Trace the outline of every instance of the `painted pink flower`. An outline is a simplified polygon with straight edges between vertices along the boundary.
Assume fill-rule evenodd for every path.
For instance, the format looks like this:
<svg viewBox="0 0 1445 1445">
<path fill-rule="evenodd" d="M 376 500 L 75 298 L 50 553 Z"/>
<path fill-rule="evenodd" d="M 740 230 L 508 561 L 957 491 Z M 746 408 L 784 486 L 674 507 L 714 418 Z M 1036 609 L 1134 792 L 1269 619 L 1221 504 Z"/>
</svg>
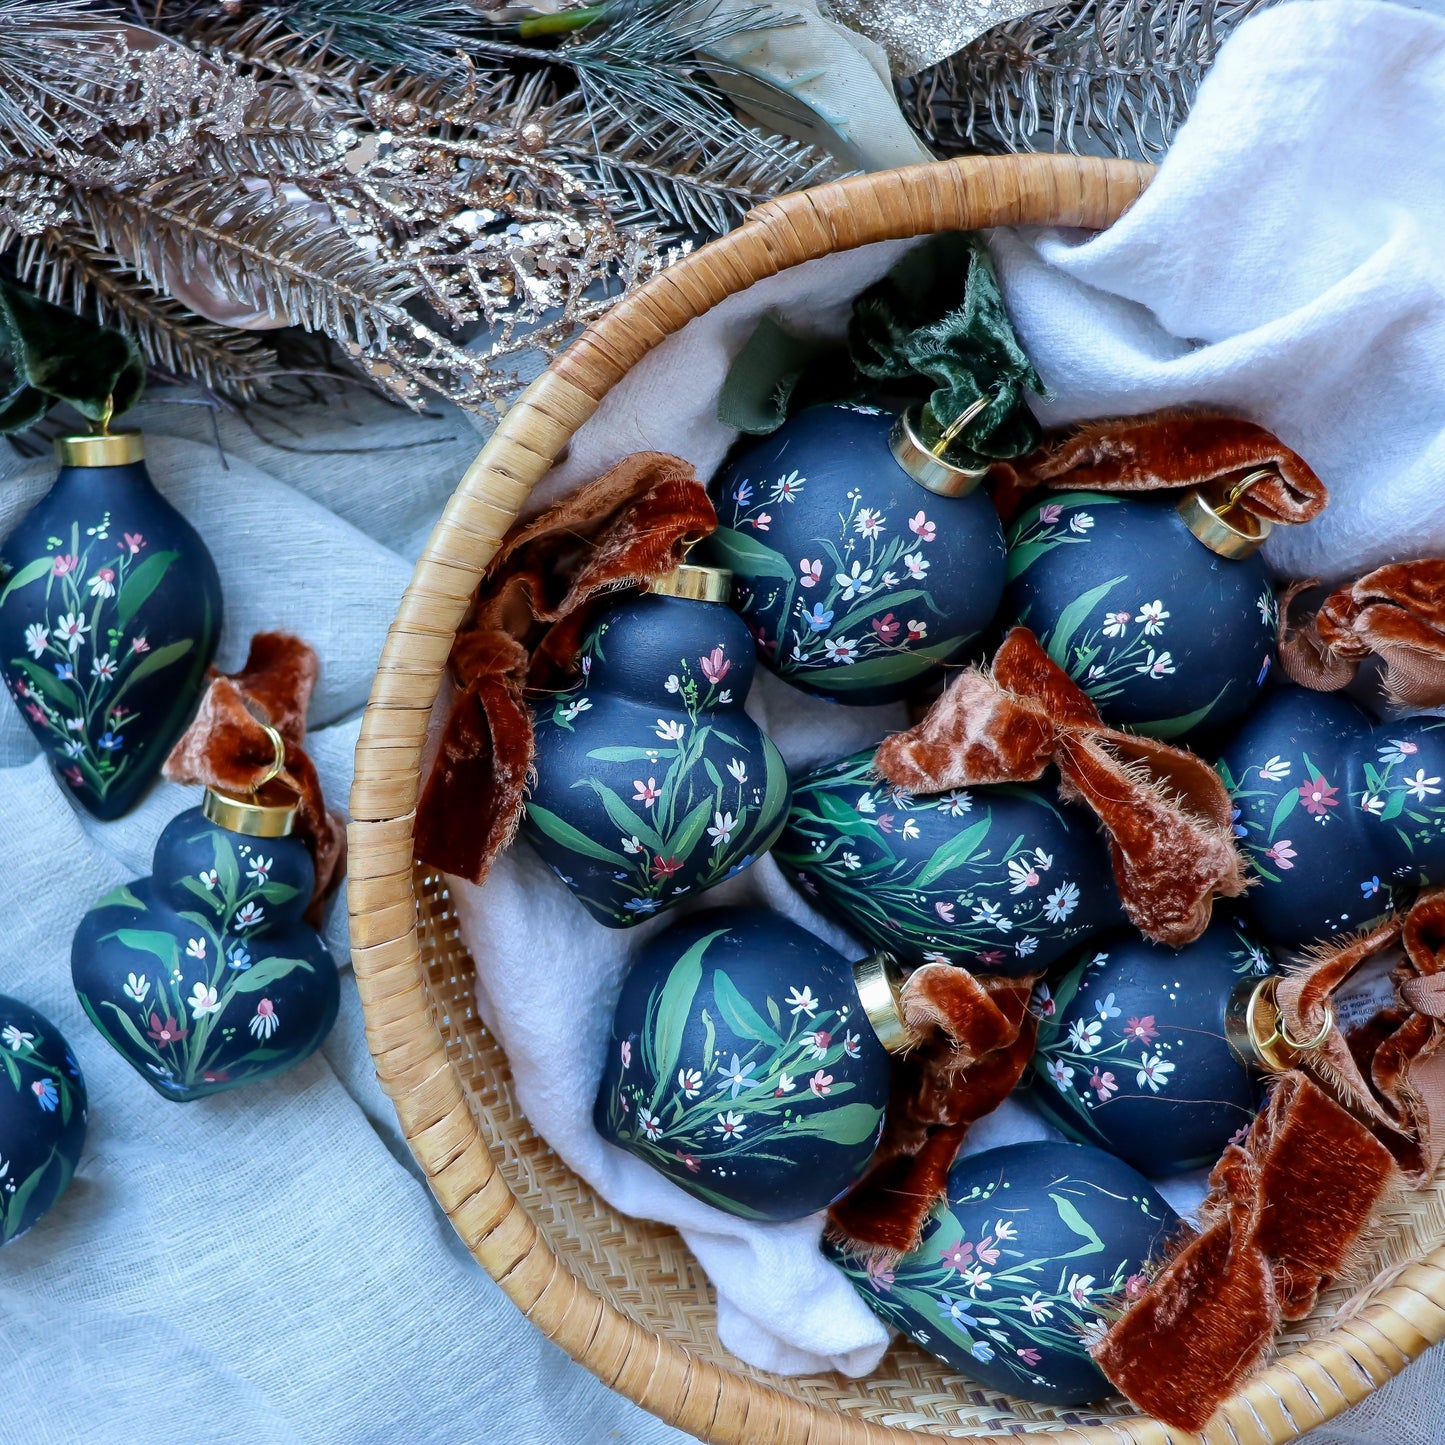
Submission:
<svg viewBox="0 0 1445 1445">
<path fill-rule="evenodd" d="M 1007 955 L 1003 950 L 992 949 L 982 951 L 976 956 L 979 964 L 986 968 L 996 967 L 1006 959 Z"/>
<path fill-rule="evenodd" d="M 820 1069 L 809 1080 L 810 1091 L 817 1097 L 824 1098 L 830 1093 L 834 1080 L 833 1076 Z"/>
<path fill-rule="evenodd" d="M 757 530 L 765 531 L 769 529 L 772 518 L 769 513 L 763 512 L 753 519 L 747 519 L 752 526 Z"/>
<path fill-rule="evenodd" d="M 626 1069 L 630 1067 L 632 1056 L 632 1044 L 630 1040 L 623 1040 L 620 1045 L 620 1057 L 623 1069 Z"/>
<path fill-rule="evenodd" d="M 1040 1363 L 1042 1356 L 1036 1348 L 1030 1347 L 1016 1348 L 1016 1355 L 1032 1367 Z"/>
<path fill-rule="evenodd" d="M 1125 1037 L 1144 1043 L 1151 1042 L 1159 1036 L 1154 1015 L 1146 1015 L 1141 1017 L 1132 1017 L 1127 1020 L 1124 1030 Z"/>
<path fill-rule="evenodd" d="M 1104 1072 L 1096 1070 L 1090 1078 L 1090 1085 L 1100 1102 L 1107 1102 L 1113 1093 L 1117 1092 L 1117 1082 L 1112 1072 Z"/>
<path fill-rule="evenodd" d="M 1265 856 L 1273 861 L 1281 870 L 1289 870 L 1294 866 L 1292 860 L 1297 856 L 1290 839 L 1284 839 L 1275 843 L 1270 849 L 1266 850 Z"/>
<path fill-rule="evenodd" d="M 999 1250 L 994 1247 L 994 1237 L 990 1235 L 983 1238 L 976 1248 L 976 1256 L 979 1262 L 985 1265 L 991 1266 L 995 1264 L 999 1257 Z"/>
<path fill-rule="evenodd" d="M 1062 515 L 1062 506 L 1058 504 L 1048 504 L 1039 509 L 1039 520 L 1048 525 L 1056 523 Z"/>
<path fill-rule="evenodd" d="M 909 521 L 908 525 L 911 531 L 919 537 L 921 541 L 930 542 L 937 536 L 935 523 L 928 519 L 924 511 L 920 510 Z"/>
<path fill-rule="evenodd" d="M 25 711 L 34 722 L 38 724 L 44 724 L 46 721 L 46 715 L 42 709 L 34 702 L 30 702 L 26 704 Z"/>
<path fill-rule="evenodd" d="M 718 645 L 708 654 L 699 659 L 701 669 L 705 677 L 710 683 L 718 684 L 725 678 L 730 670 L 731 664 L 725 657 L 723 646 Z"/>
<path fill-rule="evenodd" d="M 72 787 L 78 788 L 84 785 L 84 775 L 78 766 L 71 765 L 65 768 L 62 775 Z"/>
<path fill-rule="evenodd" d="M 895 1281 L 895 1271 L 887 1266 L 886 1261 L 875 1256 L 869 1258 L 865 1266 L 865 1270 L 869 1285 L 878 1293 L 888 1292 Z"/>
<path fill-rule="evenodd" d="M 878 815 L 875 821 L 877 826 L 881 832 L 888 834 L 892 834 L 895 817 L 893 813 L 889 812 Z"/>
<path fill-rule="evenodd" d="M 649 777 L 645 783 L 641 780 L 634 780 L 634 800 L 643 803 L 644 807 L 650 809 L 661 795 L 661 789 L 658 788 L 655 777 Z"/>
<path fill-rule="evenodd" d="M 695 1174 L 699 1172 L 700 1162 L 696 1155 L 680 1150 L 675 1151 L 676 1156 L 689 1171 Z"/>
<path fill-rule="evenodd" d="M 934 906 L 937 913 L 944 922 L 950 923 L 954 922 L 955 906 L 952 902 L 936 901 Z"/>
<path fill-rule="evenodd" d="M 902 628 L 902 624 L 898 621 L 893 613 L 889 612 L 880 618 L 874 618 L 871 623 L 872 628 L 884 644 L 891 644 L 896 640 Z"/>
<path fill-rule="evenodd" d="M 1338 786 L 1329 786 L 1322 775 L 1300 785 L 1297 791 L 1306 812 L 1314 816 L 1325 816 L 1327 809 L 1338 806 Z"/>
<path fill-rule="evenodd" d="M 75 570 L 79 564 L 79 557 L 73 554 L 59 554 L 53 559 L 52 570 L 52 575 L 58 577 L 66 576 Z"/>
<path fill-rule="evenodd" d="M 150 649 L 150 644 L 144 635 L 138 635 L 132 639 L 131 646 L 132 653 L 140 654 L 147 653 Z"/>
<path fill-rule="evenodd" d="M 972 1260 L 973 1247 L 970 1241 L 961 1242 L 940 1252 L 942 1261 L 954 1270 L 962 1271 Z"/>
<path fill-rule="evenodd" d="M 655 855 L 651 868 L 651 876 L 654 881 L 659 881 L 670 877 L 681 869 L 684 861 L 675 857 L 664 858 L 659 855 Z"/>
<path fill-rule="evenodd" d="M 1125 1283 L 1125 1294 L 1127 1299 L 1138 1299 L 1143 1293 L 1148 1281 L 1145 1275 L 1141 1273 L 1136 1273 L 1128 1277 Z"/>
<path fill-rule="evenodd" d="M 823 565 L 821 560 L 811 560 L 803 557 L 799 562 L 800 580 L 800 585 L 808 589 L 821 583 Z"/>
<path fill-rule="evenodd" d="M 154 1012 L 149 1016 L 148 1036 L 157 1043 L 166 1046 L 178 1042 L 187 1036 L 188 1030 L 178 1024 L 176 1018 L 168 1016 L 162 1021 L 160 1015 Z"/>
<path fill-rule="evenodd" d="M 131 555 L 137 554 L 145 545 L 145 540 L 142 534 L 125 532 L 123 536 L 123 541 L 117 544 L 120 549 L 127 552 Z"/>
</svg>

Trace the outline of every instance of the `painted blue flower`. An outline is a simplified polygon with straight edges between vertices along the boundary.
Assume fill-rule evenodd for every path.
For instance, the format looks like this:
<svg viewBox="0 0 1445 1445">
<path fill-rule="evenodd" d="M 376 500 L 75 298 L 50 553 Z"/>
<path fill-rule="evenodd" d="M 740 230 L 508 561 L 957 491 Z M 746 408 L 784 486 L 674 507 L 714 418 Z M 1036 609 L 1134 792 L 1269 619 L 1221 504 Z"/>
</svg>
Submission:
<svg viewBox="0 0 1445 1445">
<path fill-rule="evenodd" d="M 231 950 L 228 960 L 228 967 L 238 971 L 244 971 L 252 965 L 252 959 L 245 947 L 237 946 Z"/>
<path fill-rule="evenodd" d="M 964 1329 L 978 1329 L 979 1321 L 969 1311 L 970 1302 L 945 1293 L 941 1298 L 938 1307 L 941 1317 Z"/>
<path fill-rule="evenodd" d="M 811 612 L 803 614 L 805 619 L 813 632 L 818 633 L 826 631 L 834 619 L 834 611 L 825 608 L 821 602 L 815 604 Z"/>
<path fill-rule="evenodd" d="M 741 507 L 747 506 L 751 499 L 753 490 L 750 482 L 745 480 L 740 482 L 734 493 L 735 502 Z"/>
<path fill-rule="evenodd" d="M 748 854 L 738 861 L 730 868 L 725 876 L 730 878 L 743 871 L 751 865 L 754 860 L 754 855 Z"/>
<path fill-rule="evenodd" d="M 1256 680 L 1256 686 L 1261 686 L 1264 682 L 1269 672 L 1272 665 L 1272 656 L 1267 652 L 1263 659 L 1261 667 Z"/>
<path fill-rule="evenodd" d="M 972 1343 L 971 1352 L 975 1358 L 981 1362 L 987 1363 L 995 1357 L 995 1351 L 992 1345 L 985 1341 L 979 1340 Z"/>
<path fill-rule="evenodd" d="M 74 672 L 72 664 L 68 662 L 54 664 L 54 669 L 58 678 L 65 681 L 74 680 Z"/>
<path fill-rule="evenodd" d="M 123 744 L 123 735 L 107 730 L 97 741 L 97 746 L 103 750 L 112 751 L 120 749 Z"/>
<path fill-rule="evenodd" d="M 1378 876 L 1374 876 L 1369 879 L 1361 882 L 1360 886 L 1364 898 L 1370 898 L 1380 891 L 1382 885 Z"/>
<path fill-rule="evenodd" d="M 1242 812 L 1242 808 L 1234 808 L 1231 813 L 1231 825 L 1234 836 L 1239 837 L 1245 837 L 1248 831 L 1246 827 L 1241 825 L 1239 821 Z"/>
<path fill-rule="evenodd" d="M 641 913 L 651 913 L 659 907 L 658 901 L 654 899 L 640 898 L 627 899 L 624 905 L 626 910 Z"/>
<path fill-rule="evenodd" d="M 58 1104 L 58 1091 L 54 1082 L 48 1079 L 33 1081 L 31 1088 L 36 1097 L 40 1108 L 46 1112 L 54 1112 Z"/>
</svg>

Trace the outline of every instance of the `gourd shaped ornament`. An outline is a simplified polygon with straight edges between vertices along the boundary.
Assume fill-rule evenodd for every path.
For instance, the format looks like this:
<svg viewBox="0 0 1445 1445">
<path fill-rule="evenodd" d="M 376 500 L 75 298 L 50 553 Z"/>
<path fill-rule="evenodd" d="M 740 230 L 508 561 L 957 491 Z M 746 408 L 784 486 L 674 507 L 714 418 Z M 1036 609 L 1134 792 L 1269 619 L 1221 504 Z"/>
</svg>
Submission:
<svg viewBox="0 0 1445 1445">
<path fill-rule="evenodd" d="M 202 805 L 179 814 L 163 830 L 155 848 L 152 875 L 111 891 L 83 916 L 72 944 L 72 979 L 85 1013 L 107 1041 L 164 1097 L 183 1102 L 272 1077 L 308 1057 L 320 1045 L 336 1020 L 340 984 L 332 955 L 303 917 L 312 895 L 315 868 L 305 842 L 293 834 L 297 797 L 279 784 L 266 784 L 245 797 L 207 788 Z M 279 768 L 283 747 L 274 732 Z"/>
<path fill-rule="evenodd" d="M 1088 694 L 1108 723 L 1164 739 L 1226 727 L 1240 719 L 1255 701 L 1274 661 L 1278 630 L 1277 604 L 1264 561 L 1256 554 L 1270 528 L 1229 498 L 1266 474 L 1258 471 L 1218 498 L 1194 488 L 1179 498 L 1080 491 L 1047 495 L 1018 514 L 1009 531 L 1008 579 L 1001 616 L 1005 625 L 1028 625 L 1052 658 Z"/>
<path fill-rule="evenodd" d="M 48 1019 L 18 1000 L 0 994 L 0 1062 L 4 1072 L 0 1084 L 0 1157 L 5 1163 L 0 1175 L 0 1245 L 6 1244 L 31 1228 L 58 1200 L 69 1185 L 82 1154 L 87 1129 L 87 1093 L 79 1067 L 66 1040 Z"/>
<path fill-rule="evenodd" d="M 858 1180 L 877 1146 L 891 1083 L 888 1053 L 911 1043 L 894 990 L 892 960 L 881 954 L 854 965 L 807 931 L 767 911 L 714 909 L 695 914 L 654 935 L 633 959 L 618 1002 L 593 1119 L 603 1138 L 635 1155 L 693 1196 L 731 1214 L 761 1220 L 790 1220 L 823 1210 Z"/>
<path fill-rule="evenodd" d="M 196 531 L 156 490 L 143 463 L 143 442 L 138 432 L 62 438 L 56 444 L 61 468 L 54 486 L 20 521 L 0 548 L 0 671 L 23 716 L 70 794 L 94 816 L 109 821 L 127 812 L 149 786 L 198 704 L 221 628 L 222 598 L 216 566 Z"/>
<path fill-rule="evenodd" d="M 1215 1164 L 1228 1142 L 1248 1129 L 1260 1105 L 1261 1087 L 1253 1052 L 1241 1053 L 1233 1022 L 1262 979 L 1273 979 L 1276 965 L 1267 950 L 1247 933 L 1217 918 L 1197 941 L 1178 951 L 1149 943 L 1135 933 L 1121 930 L 1096 937 L 1062 978 L 1036 987 L 1032 1007 L 1040 1022 L 1034 1066 L 1034 1097 L 1054 1124 L 1072 1139 L 1101 1147 L 1154 1178 Z"/>
<path fill-rule="evenodd" d="M 878 780 L 871 748 L 796 780 L 787 824 L 773 852 L 788 878 L 828 913 L 839 915 L 863 938 L 912 967 L 943 961 L 979 972 L 1021 977 L 1046 970 L 1092 932 L 1125 922 L 1107 851 L 1094 817 L 1080 805 L 1056 801 L 1056 788 L 1039 784 L 989 786 L 918 795 Z"/>
<path fill-rule="evenodd" d="M 745 869 L 770 848 L 784 822 L 790 795 L 785 764 L 775 746 L 743 710 L 755 667 L 751 644 L 741 620 L 723 603 L 731 580 L 725 571 L 685 563 L 651 583 L 649 592 L 612 606 L 601 616 L 582 650 L 580 684 L 556 697 L 535 722 L 535 773 L 522 823 L 523 835 L 596 920 L 610 927 L 629 927 Z"/>
<path fill-rule="evenodd" d="M 1297 947 L 1358 928 L 1409 903 L 1420 884 L 1445 879 L 1445 719 L 1427 715 L 1408 716 L 1376 725 L 1359 707 L 1344 698 L 1287 685 L 1272 692 L 1226 745 L 1218 769 L 1238 808 L 1234 826 L 1259 882 L 1243 898 L 1240 910 L 1255 931 L 1280 947 Z"/>
<path fill-rule="evenodd" d="M 739 451 L 709 487 L 721 524 L 707 541 L 708 552 L 736 575 L 735 604 L 746 621 L 765 666 L 793 685 L 843 703 L 872 704 L 901 699 L 938 676 L 994 618 L 1004 585 L 1004 538 L 1000 520 L 988 494 L 976 488 L 988 470 L 953 466 L 923 444 L 914 411 L 897 416 L 868 405 L 832 404 L 804 408 L 772 434 Z M 937 444 L 941 451 L 978 407 L 967 410 Z"/>
<path fill-rule="evenodd" d="M 825 1240 L 825 1250 L 849 1275 L 860 1295 L 879 1316 L 950 1366 L 988 1387 L 1018 1398 L 1061 1406 L 1080 1406 L 1115 1393 L 1088 1353 L 1090 1342 L 1107 1327 L 1120 1300 L 1143 1292 L 1148 1264 L 1160 1255 L 1180 1220 L 1156 1190 L 1129 1165 L 1095 1148 L 1070 1143 L 1034 1142 L 1012 1144 L 960 1158 L 949 1173 L 946 1192 L 929 1217 L 917 1247 L 896 1260 L 860 1256 L 839 1243 Z"/>
</svg>

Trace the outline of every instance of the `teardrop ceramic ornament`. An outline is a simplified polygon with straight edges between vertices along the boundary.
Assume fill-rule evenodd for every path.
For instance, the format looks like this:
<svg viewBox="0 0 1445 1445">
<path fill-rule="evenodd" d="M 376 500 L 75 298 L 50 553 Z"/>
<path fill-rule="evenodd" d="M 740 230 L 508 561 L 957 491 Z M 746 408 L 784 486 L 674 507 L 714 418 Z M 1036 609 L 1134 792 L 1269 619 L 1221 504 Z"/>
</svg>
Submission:
<svg viewBox="0 0 1445 1445">
<path fill-rule="evenodd" d="M 1166 740 L 1237 723 L 1255 701 L 1273 662 L 1278 630 L 1277 607 L 1264 562 L 1242 534 L 1226 528 L 1223 536 L 1239 544 L 1232 550 L 1218 541 L 1218 516 L 1191 491 L 1184 498 L 1069 491 L 1046 497 L 1020 512 L 1009 532 L 1008 580 L 1001 617 L 1005 624 L 1029 626 L 1057 664 L 1090 696 L 1107 722 Z M 1241 527 L 1253 519 L 1240 512 Z"/>
<path fill-rule="evenodd" d="M 1079 1406 L 1114 1393 L 1088 1355 L 1088 1345 L 1105 1331 L 1114 1302 L 1142 1292 L 1150 1262 L 1158 1258 L 1180 1221 L 1161 1196 L 1131 1166 L 1097 1149 L 1072 1143 L 1032 1142 L 1008 1145 L 961 1158 L 950 1172 L 946 1193 L 926 1222 L 919 1247 L 891 1263 L 877 1257 L 865 1260 L 829 1241 L 825 1248 L 878 1315 L 945 1363 L 986 1387 L 1017 1398 L 1058 1406 Z"/>
<path fill-rule="evenodd" d="M 594 1112 L 595 1127 L 605 1139 L 635 1155 L 696 1198 L 734 1215 L 762 1220 L 793 1220 L 824 1209 L 858 1180 L 878 1143 L 890 1084 L 888 1051 L 908 1042 L 883 959 L 853 964 L 811 934 L 780 916 L 760 910 L 714 909 L 695 914 L 654 935 L 634 957 L 619 999 Z"/>
<path fill-rule="evenodd" d="M 906 435 L 899 441 L 900 418 L 870 405 L 832 404 L 806 408 L 735 456 L 709 487 L 721 525 L 705 544 L 711 556 L 736 575 L 735 603 L 746 621 L 765 666 L 795 686 L 842 702 L 870 705 L 903 698 L 935 679 L 993 619 L 1004 584 L 1003 526 L 986 491 L 974 489 L 984 474 L 944 466 Z"/>
<path fill-rule="evenodd" d="M 1105 1149 L 1154 1179 L 1214 1164 L 1230 1141 L 1246 1132 L 1261 1102 L 1261 1077 L 1234 1052 L 1226 1023 L 1236 991 L 1272 974 L 1276 965 L 1268 951 L 1247 933 L 1217 918 L 1197 941 L 1178 951 L 1150 943 L 1129 930 L 1100 934 L 1062 978 L 1036 987 L 1032 1008 L 1040 1020 L 1034 1067 L 1034 1098 L 1053 1122 L 1073 1139 Z"/>
<path fill-rule="evenodd" d="M 69 1185 L 82 1155 L 87 1126 L 87 1093 L 79 1066 L 66 1040 L 49 1020 L 27 1005 L 11 997 L 0 995 L 0 1184 L 0 1245 L 8 1243 L 30 1229 L 51 1209 Z"/>
<path fill-rule="evenodd" d="M 70 794 L 94 816 L 108 821 L 128 812 L 150 784 L 198 705 L 222 625 L 222 600 L 217 568 L 197 533 L 154 487 L 145 466 L 139 433 L 67 438 L 56 443 L 61 468 L 54 486 L 19 522 L 0 548 L 0 672 L 35 737 Z"/>
<path fill-rule="evenodd" d="M 83 916 L 72 943 L 72 979 L 84 1011 L 107 1041 L 163 1097 L 185 1102 L 272 1077 L 308 1057 L 330 1032 L 340 1005 L 336 964 L 318 935 L 302 918 L 313 894 L 314 868 L 306 843 L 289 832 L 295 816 L 295 796 L 280 789 L 247 799 L 208 789 L 203 807 L 183 811 L 164 828 L 155 848 L 152 875 L 111 891 Z"/>
<path fill-rule="evenodd" d="M 1092 814 L 1076 805 L 1057 802 L 1051 786 L 1003 785 L 916 796 L 880 781 L 873 771 L 871 748 L 798 779 L 787 823 L 773 853 L 786 876 L 827 913 L 841 916 L 861 937 L 911 966 L 945 961 L 977 972 L 1021 976 L 1045 970 L 1094 932 L 1124 922 L 1107 850 Z"/>
<path fill-rule="evenodd" d="M 610 927 L 629 927 L 742 871 L 770 848 L 786 817 L 789 789 L 785 765 L 775 746 L 743 710 L 754 672 L 753 648 L 740 618 L 721 602 L 730 584 L 726 572 L 685 564 L 653 583 L 650 592 L 619 603 L 604 612 L 582 650 L 580 684 L 537 711 L 535 771 L 522 824 L 523 835 L 596 920 Z"/>
<path fill-rule="evenodd" d="M 1343 697 L 1284 686 L 1270 694 L 1225 747 L 1218 767 L 1237 807 L 1235 827 L 1259 883 L 1243 897 L 1241 911 L 1258 934 L 1283 947 L 1296 947 L 1355 929 L 1409 903 L 1420 884 L 1445 880 L 1445 719 L 1419 714 L 1376 725 L 1362 710 Z"/>
</svg>

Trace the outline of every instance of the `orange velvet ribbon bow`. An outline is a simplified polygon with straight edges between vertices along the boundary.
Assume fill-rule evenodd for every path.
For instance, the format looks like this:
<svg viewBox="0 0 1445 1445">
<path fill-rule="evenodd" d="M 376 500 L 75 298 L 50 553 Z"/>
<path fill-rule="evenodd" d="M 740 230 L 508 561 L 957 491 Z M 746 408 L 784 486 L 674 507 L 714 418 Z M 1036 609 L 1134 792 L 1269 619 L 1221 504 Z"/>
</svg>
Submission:
<svg viewBox="0 0 1445 1445">
<path fill-rule="evenodd" d="M 307 710 L 319 671 L 318 657 L 308 643 L 287 633 L 254 634 L 244 668 L 230 676 L 214 671 L 196 716 L 167 759 L 163 773 L 169 780 L 246 794 L 271 775 L 276 750 L 262 723 L 274 727 L 285 743 L 285 761 L 277 780 L 298 794 L 296 833 L 310 847 L 315 867 L 315 883 L 308 918 L 317 922 L 321 902 L 344 874 L 345 828 L 341 816 L 327 812 L 316 768 L 303 747 Z"/>
<path fill-rule="evenodd" d="M 1084 801 L 1108 830 L 1115 879 L 1127 914 L 1144 936 L 1179 948 L 1197 938 L 1208 925 L 1215 896 L 1237 897 L 1247 885 L 1243 864 L 1232 833 L 1230 796 L 1214 770 L 1189 751 L 1106 726 L 1093 702 L 1049 657 L 1030 630 L 1016 626 L 1001 643 L 988 673 L 973 669 L 958 675 L 919 725 L 887 739 L 876 754 L 875 767 L 886 780 L 914 792 L 929 793 L 955 788 L 1037 780 L 1051 764 L 1058 768 L 1060 797 Z"/>
<path fill-rule="evenodd" d="M 1279 653 L 1282 667 L 1295 682 L 1318 691 L 1335 691 L 1351 683 L 1365 658 L 1378 657 L 1383 667 L 1382 685 L 1389 702 L 1408 709 L 1445 706 L 1445 559 L 1424 559 L 1385 565 L 1330 593 L 1311 616 L 1302 616 L 1296 604 L 1301 594 L 1318 585 L 1314 580 L 1295 584 L 1282 596 Z"/>
</svg>

